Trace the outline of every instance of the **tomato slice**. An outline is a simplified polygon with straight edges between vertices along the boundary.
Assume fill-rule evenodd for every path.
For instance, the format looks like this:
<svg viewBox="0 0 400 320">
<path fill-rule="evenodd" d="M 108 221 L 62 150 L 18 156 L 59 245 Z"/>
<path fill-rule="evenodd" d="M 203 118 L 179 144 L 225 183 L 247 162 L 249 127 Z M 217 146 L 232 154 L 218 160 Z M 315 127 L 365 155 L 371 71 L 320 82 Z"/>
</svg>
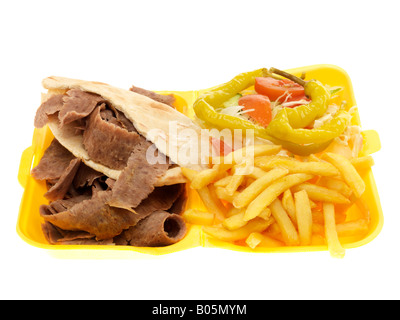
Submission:
<svg viewBox="0 0 400 320">
<path fill-rule="evenodd" d="M 243 110 L 249 111 L 246 114 L 249 116 L 259 124 L 266 128 L 272 119 L 271 104 L 270 100 L 267 96 L 259 94 L 252 94 L 250 95 L 246 95 L 240 98 L 238 102 L 239 106 L 243 106 Z"/>
<path fill-rule="evenodd" d="M 255 80 L 255 91 L 260 94 L 265 95 L 269 97 L 271 101 L 277 101 L 279 97 L 279 102 L 299 100 L 304 94 L 304 88 L 300 85 L 288 79 L 283 79 L 279 80 L 271 77 L 256 77 Z"/>
<path fill-rule="evenodd" d="M 215 137 L 210 137 L 211 143 L 213 147 L 215 152 L 216 152 L 216 156 L 223 156 L 227 155 L 233 151 L 233 148 L 231 147 L 222 140 Z"/>
</svg>

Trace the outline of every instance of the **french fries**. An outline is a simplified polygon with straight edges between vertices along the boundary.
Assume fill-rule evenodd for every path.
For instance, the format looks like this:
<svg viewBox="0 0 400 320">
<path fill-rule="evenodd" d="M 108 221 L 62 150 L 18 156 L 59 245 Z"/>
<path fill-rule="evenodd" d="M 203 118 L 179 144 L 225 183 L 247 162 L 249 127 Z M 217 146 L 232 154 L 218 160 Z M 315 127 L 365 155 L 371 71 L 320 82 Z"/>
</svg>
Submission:
<svg viewBox="0 0 400 320">
<path fill-rule="evenodd" d="M 265 220 L 269 219 L 271 215 L 271 210 L 268 208 L 265 209 L 260 213 L 258 217 L 259 217 Z"/>
<path fill-rule="evenodd" d="M 219 199 L 224 200 L 230 203 L 232 203 L 234 199 L 234 196 L 239 194 L 239 192 L 235 192 L 234 195 L 232 195 L 228 194 L 228 192 L 226 188 L 222 187 L 216 187 L 215 190 L 216 195 Z"/>
<path fill-rule="evenodd" d="M 259 245 L 262 241 L 264 237 L 261 233 L 257 232 L 253 232 L 247 237 L 246 241 L 245 241 L 248 246 L 253 249 Z"/>
<path fill-rule="evenodd" d="M 257 232 L 252 232 L 247 238 L 245 242 L 249 247 L 253 249 L 257 247 L 271 247 L 269 248 L 276 247 L 281 247 L 285 244 L 280 241 L 268 236 L 268 235 Z"/>
<path fill-rule="evenodd" d="M 254 145 L 252 146 L 244 147 L 232 152 L 225 156 L 219 157 L 215 157 L 211 160 L 213 164 L 221 164 L 225 165 L 225 168 L 230 168 L 229 165 L 231 165 L 231 167 L 236 164 L 241 164 L 247 157 L 251 157 L 253 159 L 256 157 L 266 155 L 272 155 L 277 153 L 281 150 L 281 146 L 275 145 Z"/>
<path fill-rule="evenodd" d="M 236 172 L 240 169 L 240 166 L 234 166 L 233 171 L 234 169 L 234 174 L 233 174 L 231 179 L 226 187 L 226 191 L 228 195 L 233 196 L 236 191 L 242 183 L 244 179 L 245 176 L 242 174 Z"/>
<path fill-rule="evenodd" d="M 193 180 L 198 173 L 197 171 L 189 168 L 182 167 L 181 169 L 182 173 L 190 182 L 193 181 Z"/>
<path fill-rule="evenodd" d="M 340 155 L 332 153 L 296 158 L 278 154 L 282 147 L 267 144 L 245 147 L 224 156 L 215 158 L 209 168 L 199 172 L 182 167 L 182 174 L 188 179 L 191 189 L 197 192 L 206 210 L 186 210 L 182 216 L 189 223 L 203 225 L 203 230 L 206 235 L 224 241 L 247 246 L 252 249 L 287 246 L 327 246 L 333 257 L 344 257 L 344 250 L 338 237 L 355 236 L 363 237 L 369 230 L 369 214 L 363 215 L 358 220 L 348 221 L 345 210 L 353 205 L 364 213 L 361 196 L 365 189 L 365 184 L 358 171 L 370 168 L 373 164 L 372 158 L 368 156 L 350 160 Z"/>
<path fill-rule="evenodd" d="M 269 156 L 263 156 L 265 157 L 260 157 L 255 160 L 255 165 L 259 167 L 264 170 L 266 170 L 278 167 L 284 168 L 288 169 L 290 173 L 305 173 L 314 175 L 327 176 L 335 176 L 339 174 L 339 172 L 337 168 L 331 164 L 326 162 L 316 161 L 304 162 L 292 159 L 287 157 Z"/>
<path fill-rule="evenodd" d="M 351 188 L 343 181 L 339 179 L 328 177 L 322 177 L 319 182 L 319 184 L 329 189 L 335 190 L 337 191 L 349 199 L 351 196 L 353 192 Z"/>
<path fill-rule="evenodd" d="M 220 240 L 227 241 L 235 241 L 247 238 L 252 232 L 262 232 L 268 228 L 273 222 L 273 219 L 266 220 L 258 218 L 249 222 L 244 226 L 235 230 L 228 230 L 221 225 L 207 226 L 203 227 L 203 231 L 207 234 L 212 236 Z"/>
<path fill-rule="evenodd" d="M 356 169 L 358 171 L 370 169 L 374 164 L 374 158 L 373 160 L 372 156 L 363 156 L 365 157 L 360 157 L 351 159 L 351 163 Z"/>
<path fill-rule="evenodd" d="M 196 189 L 200 189 L 206 186 L 212 182 L 216 179 L 219 173 L 216 167 L 211 169 L 207 169 L 200 172 L 196 174 L 190 184 L 191 188 Z"/>
<path fill-rule="evenodd" d="M 286 175 L 289 171 L 286 169 L 277 168 L 265 173 L 265 175 L 257 179 L 245 189 L 236 196 L 232 202 L 234 206 L 238 208 L 242 208 L 246 206 L 273 182 L 278 179 Z"/>
<path fill-rule="evenodd" d="M 324 222 L 325 221 L 324 227 L 326 240 L 328 245 L 328 249 L 332 257 L 339 258 L 343 258 L 345 254 L 345 251 L 342 246 L 339 240 L 336 228 L 335 217 L 334 205 L 331 203 L 323 203 Z"/>
<path fill-rule="evenodd" d="M 217 187 L 226 187 L 229 183 L 232 178 L 232 176 L 228 175 L 224 177 L 215 182 L 214 185 Z"/>
<path fill-rule="evenodd" d="M 294 201 L 291 190 L 289 189 L 288 189 L 283 193 L 282 200 L 282 204 L 284 208 L 288 214 L 295 226 L 297 225 L 296 212 L 295 204 Z"/>
<path fill-rule="evenodd" d="M 353 165 L 348 159 L 341 155 L 332 153 L 327 153 L 322 157 L 326 160 L 333 164 L 340 172 L 344 180 L 353 191 L 356 197 L 358 198 L 362 195 L 365 190 L 365 184 L 363 180 Z"/>
<path fill-rule="evenodd" d="M 262 234 L 263 237 L 262 237 L 261 241 L 258 246 L 261 247 L 283 247 L 285 244 L 282 242 L 278 240 L 268 236 L 269 235 L 265 234 L 266 233 Z"/>
<path fill-rule="evenodd" d="M 263 170 L 257 167 L 254 167 L 252 172 L 249 175 L 249 177 L 256 179 L 260 178 L 266 174 L 266 171 Z"/>
<path fill-rule="evenodd" d="M 348 236 L 361 235 L 366 234 L 368 231 L 368 221 L 365 219 L 357 219 L 359 220 L 350 221 L 337 224 L 336 223 L 336 228 L 338 235 L 344 237 Z"/>
<path fill-rule="evenodd" d="M 275 199 L 272 203 L 270 207 L 273 216 L 280 228 L 285 244 L 290 246 L 299 244 L 299 237 L 297 232 L 289 217 L 283 207 L 279 199 Z"/>
<path fill-rule="evenodd" d="M 310 202 L 306 190 L 302 190 L 295 193 L 294 196 L 295 207 L 297 224 L 300 242 L 300 245 L 310 245 L 312 236 L 312 218 Z"/>
<path fill-rule="evenodd" d="M 197 190 L 203 202 L 204 204 L 204 202 L 208 204 L 206 207 L 207 208 L 209 212 L 211 212 L 215 213 L 215 217 L 217 221 L 221 221 L 223 220 L 226 213 L 226 208 L 222 203 L 217 197 L 216 194 L 214 185 L 210 185 Z"/>
<path fill-rule="evenodd" d="M 215 193 L 215 187 L 212 185 L 208 186 L 205 186 L 197 190 L 198 193 L 203 203 L 208 211 L 215 214 L 217 220 L 222 221 L 225 215 L 226 209 L 219 199 L 217 197 Z M 186 168 L 182 168 L 182 173 L 189 181 L 193 181 L 198 173 L 198 172 L 192 169 Z"/>
<path fill-rule="evenodd" d="M 334 190 L 333 190 L 320 186 L 309 183 L 302 183 L 294 188 L 295 191 L 305 190 L 307 193 L 310 199 L 314 201 L 319 201 L 330 202 L 338 204 L 349 204 L 350 200 L 340 193 Z"/>
<path fill-rule="evenodd" d="M 192 224 L 207 225 L 212 225 L 214 221 L 215 216 L 213 213 L 207 212 L 202 211 L 194 209 L 187 209 L 182 215 L 183 219 L 188 223 Z"/>
<path fill-rule="evenodd" d="M 225 219 L 222 223 L 222 224 L 226 229 L 231 230 L 235 230 L 240 228 L 246 225 L 247 223 L 247 221 L 243 220 L 244 214 L 244 212 L 239 212 L 241 213 L 236 214 Z"/>
<path fill-rule="evenodd" d="M 261 212 L 264 209 L 268 206 L 282 193 L 288 189 L 296 185 L 308 180 L 314 176 L 307 174 L 298 173 L 285 176 L 277 180 L 266 188 L 263 192 L 256 197 L 248 206 L 245 214 L 244 219 L 248 221 L 258 216 Z"/>
</svg>

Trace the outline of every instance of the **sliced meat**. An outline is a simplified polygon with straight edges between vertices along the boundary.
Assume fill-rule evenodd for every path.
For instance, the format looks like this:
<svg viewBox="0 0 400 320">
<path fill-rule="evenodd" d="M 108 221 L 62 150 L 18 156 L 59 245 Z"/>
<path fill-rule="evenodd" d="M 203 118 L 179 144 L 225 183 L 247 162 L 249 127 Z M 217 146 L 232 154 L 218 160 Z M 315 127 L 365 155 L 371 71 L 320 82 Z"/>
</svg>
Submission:
<svg viewBox="0 0 400 320">
<path fill-rule="evenodd" d="M 130 91 L 146 96 L 156 101 L 169 105 L 169 106 L 173 107 L 173 103 L 175 102 L 175 98 L 172 94 L 166 95 L 162 95 L 157 93 L 153 91 L 147 90 L 139 87 L 133 86 L 130 89 Z"/>
<path fill-rule="evenodd" d="M 85 239 L 85 240 L 94 238 L 94 235 L 92 235 L 86 232 L 82 231 L 69 231 L 63 230 L 53 225 L 49 222 L 45 221 L 42 225 L 42 230 L 44 234 L 47 241 L 51 244 L 59 244 L 63 241 L 68 241 L 81 240 Z"/>
<path fill-rule="evenodd" d="M 62 109 L 63 105 L 63 99 L 64 95 L 62 94 L 57 94 L 59 95 L 54 95 L 52 96 L 46 101 L 41 104 L 36 113 L 34 121 L 34 126 L 37 128 L 41 128 L 47 124 L 48 120 L 48 115 L 51 115 L 56 113 Z"/>
<path fill-rule="evenodd" d="M 42 216 L 45 215 L 55 214 L 61 212 L 66 211 L 73 207 L 76 204 L 84 200 L 88 200 L 92 197 L 88 195 L 78 195 L 78 196 L 66 199 L 62 199 L 50 202 L 48 205 L 42 205 L 39 207 L 39 211 Z"/>
<path fill-rule="evenodd" d="M 86 232 L 80 231 L 67 231 L 60 229 L 48 222 L 45 222 L 42 226 L 42 230 L 48 242 L 53 245 L 57 244 L 62 245 L 114 245 L 112 238 L 104 240 L 98 241 L 93 237 L 95 236 Z"/>
<path fill-rule="evenodd" d="M 146 199 L 141 202 L 139 206 L 135 208 L 137 223 L 146 218 L 153 213 L 157 211 L 170 211 L 175 205 L 175 203 L 179 202 L 184 190 L 184 184 L 180 185 L 174 185 L 161 187 L 157 187 Z M 128 244 L 130 237 L 130 229 L 134 227 L 130 227 L 129 229 L 124 231 L 118 236 L 113 240 L 118 244 Z"/>
<path fill-rule="evenodd" d="M 67 168 L 72 160 L 75 158 L 74 155 L 65 148 L 54 138 L 50 145 L 45 151 L 43 156 L 40 161 L 38 165 L 31 170 L 31 174 L 35 179 L 40 180 L 58 180 Z"/>
<path fill-rule="evenodd" d="M 105 103 L 94 110 L 88 118 L 86 129 L 83 134 L 83 144 L 89 155 L 92 160 L 115 170 L 122 170 L 126 165 L 134 146 L 144 138 L 135 132 L 130 132 L 125 129 L 108 122 L 102 119 L 100 112 L 106 108 Z"/>
<path fill-rule="evenodd" d="M 104 108 L 100 111 L 100 115 L 102 119 L 117 126 L 127 130 L 127 131 L 132 132 L 137 132 L 134 126 L 130 120 L 126 118 L 126 116 L 121 112 L 116 109 L 110 105 L 106 105 L 106 108 Z"/>
<path fill-rule="evenodd" d="M 75 188 L 81 188 L 87 186 L 92 186 L 95 179 L 99 178 L 103 176 L 103 174 L 87 166 L 83 163 L 81 163 L 73 181 L 73 184 Z"/>
<path fill-rule="evenodd" d="M 81 161 L 81 160 L 76 158 L 72 160 L 71 159 L 70 163 L 56 183 L 43 195 L 47 198 L 52 201 L 62 199 L 69 190 L 73 180 L 78 169 Z"/>
<path fill-rule="evenodd" d="M 108 187 L 109 190 L 110 188 L 110 191 L 113 187 L 116 181 L 117 180 L 115 180 L 111 178 L 106 178 L 105 182 Z"/>
<path fill-rule="evenodd" d="M 171 213 L 175 213 L 176 214 L 181 215 L 185 209 L 187 201 L 188 196 L 187 198 L 186 185 L 184 184 L 180 184 L 180 190 L 179 195 L 175 202 L 174 203 L 167 211 Z"/>
<path fill-rule="evenodd" d="M 62 239 L 58 240 L 58 244 L 67 245 L 115 245 L 112 238 L 110 239 L 101 240 L 99 241 L 93 238 L 89 239 L 83 239 L 77 238 L 79 239 L 67 240 Z"/>
<path fill-rule="evenodd" d="M 170 186 L 158 187 L 145 199 L 134 209 L 137 214 L 138 220 L 140 220 L 146 217 L 152 213 L 161 210 L 166 211 L 170 209 L 176 202 L 180 198 L 182 188 L 181 185 L 172 185 Z"/>
<path fill-rule="evenodd" d="M 83 118 L 89 115 L 94 109 L 97 105 L 105 101 L 101 96 L 96 94 L 83 91 L 79 89 L 70 89 L 66 94 L 63 99 L 64 103 L 62 108 L 59 113 L 58 117 L 59 117 L 61 126 Z"/>
<path fill-rule="evenodd" d="M 150 164 L 147 160 L 146 155 L 148 148 L 153 144 L 143 139 L 141 142 L 135 145 L 129 158 L 126 168 L 121 173 L 118 179 L 115 183 L 112 190 L 112 197 L 109 203 L 112 206 L 123 208 L 129 210 L 136 208 L 149 194 L 153 192 L 156 181 L 165 174 L 170 164 Z"/>
<path fill-rule="evenodd" d="M 173 244 L 183 239 L 186 233 L 186 224 L 181 216 L 163 211 L 156 211 L 146 218 L 141 220 L 138 224 L 124 232 L 123 237 L 119 237 L 113 241 L 117 244 L 123 245 L 140 246 L 138 247 L 147 246 L 151 247 L 158 246 L 165 246 Z"/>
<path fill-rule="evenodd" d="M 107 122 L 111 123 L 115 125 L 123 128 L 122 124 L 117 118 L 112 110 L 108 108 L 103 108 L 100 112 L 100 114 L 101 118 Z"/>
<path fill-rule="evenodd" d="M 93 196 L 97 194 L 99 192 L 105 191 L 109 191 L 110 189 L 108 185 L 104 180 L 105 176 L 102 177 L 95 180 L 94 181 L 91 187 L 92 195 Z"/>
<path fill-rule="evenodd" d="M 48 222 L 46 222 L 41 225 L 42 231 L 48 243 L 52 244 L 56 244 L 58 240 L 58 239 L 62 238 L 62 234 L 58 231 L 60 230 L 54 226 L 50 223 Z"/>
<path fill-rule="evenodd" d="M 136 223 L 135 213 L 119 208 L 110 207 L 107 203 L 111 196 L 111 191 L 102 191 L 97 193 L 91 199 L 80 202 L 72 207 L 68 210 L 54 214 L 42 214 L 43 219 L 64 230 L 77 231 L 85 231 L 96 236 L 96 240 L 103 240 L 112 238 L 120 234 L 123 230 L 128 228 Z"/>
<path fill-rule="evenodd" d="M 39 211 L 45 222 L 42 225 L 43 233 L 50 244 L 124 244 L 138 246 L 162 246 L 174 243 L 182 239 L 186 232 L 185 224 L 180 216 L 186 202 L 185 184 L 178 184 L 155 188 L 156 183 L 167 171 L 171 164 L 149 163 L 147 156 L 148 151 L 153 145 L 137 132 L 131 121 L 122 113 L 106 102 L 101 96 L 76 89 L 71 89 L 64 94 L 54 95 L 40 106 L 35 117 L 35 126 L 42 127 L 53 117 L 60 120 L 60 126 L 71 124 L 78 134 L 83 134 L 82 142 L 91 160 L 115 170 L 122 170 L 119 178 L 114 180 L 88 167 L 54 139 L 39 163 L 32 171 L 32 175 L 35 179 L 47 181 L 48 190 L 45 195 L 50 201 L 49 205 L 41 205 Z M 132 86 L 131 91 L 148 96 L 152 99 L 172 106 L 175 98 Z M 154 149 L 151 149 L 151 156 L 154 156 Z"/>
<path fill-rule="evenodd" d="M 120 235 L 116 237 L 115 241 L 116 243 L 127 244 L 127 238 L 129 238 L 129 230 L 135 225 L 156 211 L 165 211 L 171 208 L 178 197 L 181 189 L 179 185 L 172 186 L 168 186 L 155 188 L 155 189 L 146 199 L 141 202 L 139 206 L 135 208 L 136 215 L 135 216 L 135 224 L 128 229 L 123 231 Z"/>
<path fill-rule="evenodd" d="M 46 150 L 38 165 L 32 169 L 31 173 L 34 178 L 38 180 L 45 180 L 49 186 L 49 189 L 44 196 L 51 201 L 62 199 L 69 190 L 80 163 L 80 160 L 76 158 L 55 139 L 52 142 Z"/>
<path fill-rule="evenodd" d="M 130 132 L 136 132 L 137 134 L 137 131 L 133 124 L 124 114 L 125 113 L 118 111 L 120 110 L 115 110 L 115 115 L 119 122 L 122 126 L 124 128 Z"/>
</svg>

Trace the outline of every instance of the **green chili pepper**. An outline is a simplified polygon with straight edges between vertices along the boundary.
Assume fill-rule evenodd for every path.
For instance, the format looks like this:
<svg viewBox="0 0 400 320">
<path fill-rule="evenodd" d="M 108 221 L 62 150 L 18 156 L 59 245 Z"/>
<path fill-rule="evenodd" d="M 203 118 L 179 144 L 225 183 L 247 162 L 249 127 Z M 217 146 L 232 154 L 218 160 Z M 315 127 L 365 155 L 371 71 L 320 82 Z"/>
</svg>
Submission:
<svg viewBox="0 0 400 320">
<path fill-rule="evenodd" d="M 330 121 L 318 128 L 310 129 L 299 128 L 295 129 L 291 126 L 286 108 L 283 108 L 270 123 L 267 130 L 269 132 L 276 138 L 298 144 L 321 143 L 334 139 L 344 132 L 349 123 L 349 117 L 347 112 L 343 111 L 338 112 Z"/>
<path fill-rule="evenodd" d="M 267 69 L 263 68 L 252 71 L 243 73 L 238 75 L 228 82 L 214 88 L 201 96 L 200 99 L 204 99 L 207 103 L 211 104 L 214 109 L 221 108 L 222 104 L 231 98 L 238 93 L 253 85 L 256 77 L 262 77 L 269 76 L 270 74 Z M 196 104 L 195 102 L 194 108 L 196 108 Z"/>
<path fill-rule="evenodd" d="M 308 104 L 303 105 L 293 108 L 284 108 L 287 109 L 288 120 L 293 128 L 302 128 L 306 127 L 312 123 L 315 119 L 324 115 L 327 110 L 329 103 L 330 97 L 330 93 L 327 88 L 318 81 L 312 80 L 304 84 L 304 92 L 312 101 Z"/>
<path fill-rule="evenodd" d="M 312 129 L 303 128 L 312 123 L 315 119 L 324 115 L 328 107 L 329 101 L 331 96 L 329 90 L 317 80 L 311 80 L 307 82 L 283 71 L 271 67 L 271 72 L 279 74 L 288 78 L 304 86 L 306 95 L 310 97 L 312 101 L 308 104 L 299 106 L 292 109 L 284 108 L 278 113 L 268 126 L 267 131 L 273 137 L 298 144 L 317 143 L 323 143 L 331 140 L 341 135 L 348 125 L 349 119 L 347 112 L 343 111 L 339 112 L 333 119 L 321 127 Z"/>
<path fill-rule="evenodd" d="M 221 107 L 225 102 L 240 92 L 253 85 L 256 77 L 261 77 L 269 74 L 267 69 L 257 69 L 257 70 L 240 74 L 230 81 L 215 88 L 200 96 L 195 102 L 193 106 L 196 116 L 207 124 L 219 128 L 242 129 L 240 130 L 253 129 L 255 135 L 265 139 L 271 139 L 270 135 L 266 132 L 264 127 L 258 125 L 244 119 L 229 115 L 219 113 L 215 110 Z"/>
</svg>

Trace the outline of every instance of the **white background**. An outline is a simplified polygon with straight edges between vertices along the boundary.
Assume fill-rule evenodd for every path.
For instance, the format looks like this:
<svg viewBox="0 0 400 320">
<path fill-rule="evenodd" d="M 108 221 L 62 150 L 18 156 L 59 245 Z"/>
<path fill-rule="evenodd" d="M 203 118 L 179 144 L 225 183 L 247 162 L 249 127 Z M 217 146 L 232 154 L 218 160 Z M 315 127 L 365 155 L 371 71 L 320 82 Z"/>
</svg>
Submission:
<svg viewBox="0 0 400 320">
<path fill-rule="evenodd" d="M 1 148 L 0 291 L 0 299 L 400 299 L 399 233 L 400 228 L 398 140 L 400 131 L 399 74 L 399 29 L 397 1 L 268 1 L 118 1 L 2 1 L 0 7 L 0 36 Z M 31 144 L 34 115 L 40 101 L 41 81 L 45 76 L 56 75 L 105 82 L 128 89 L 132 84 L 154 90 L 189 90 L 206 88 L 226 81 L 238 73 L 262 67 L 292 68 L 322 63 L 334 64 L 347 71 L 352 80 L 363 128 L 376 130 L 380 136 L 383 149 L 374 155 L 375 165 L 373 170 L 380 195 L 385 221 L 383 229 L 376 239 L 363 247 L 347 250 L 344 260 L 333 259 L 325 252 L 282 254 L 249 254 L 213 249 L 199 248 L 164 256 L 134 259 L 80 260 L 55 258 L 45 250 L 26 244 L 15 232 L 22 189 L 16 180 L 21 152 Z"/>
</svg>

